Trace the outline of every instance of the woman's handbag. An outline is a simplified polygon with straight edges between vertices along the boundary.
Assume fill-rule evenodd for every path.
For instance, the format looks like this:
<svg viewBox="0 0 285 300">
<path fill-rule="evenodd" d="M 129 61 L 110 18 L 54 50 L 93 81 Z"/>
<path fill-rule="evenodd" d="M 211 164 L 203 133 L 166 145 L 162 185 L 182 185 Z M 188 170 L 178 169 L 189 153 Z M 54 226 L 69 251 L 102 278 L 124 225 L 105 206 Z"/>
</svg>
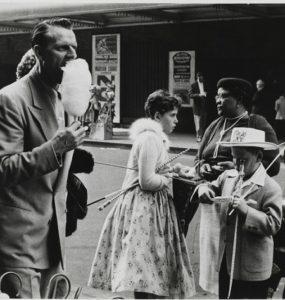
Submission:
<svg viewBox="0 0 285 300">
<path fill-rule="evenodd" d="M 183 232 L 186 237 L 189 225 L 197 210 L 199 205 L 198 197 L 196 191 L 196 187 L 204 181 L 199 178 L 189 179 L 177 178 L 173 177 L 173 199 L 176 210 L 177 216 Z"/>
</svg>

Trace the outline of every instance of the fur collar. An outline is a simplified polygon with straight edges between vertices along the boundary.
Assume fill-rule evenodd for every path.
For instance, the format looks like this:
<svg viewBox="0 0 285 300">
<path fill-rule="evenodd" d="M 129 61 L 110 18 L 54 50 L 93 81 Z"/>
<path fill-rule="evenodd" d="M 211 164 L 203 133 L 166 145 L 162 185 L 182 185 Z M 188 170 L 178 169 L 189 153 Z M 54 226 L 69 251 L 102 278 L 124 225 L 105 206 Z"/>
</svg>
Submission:
<svg viewBox="0 0 285 300">
<path fill-rule="evenodd" d="M 142 133 L 146 131 L 151 131 L 158 135 L 163 141 L 166 147 L 166 149 L 169 149 L 169 140 L 167 136 L 163 131 L 161 124 L 149 118 L 141 118 L 132 123 L 132 124 L 130 128 L 130 139 L 133 141 Z"/>
</svg>

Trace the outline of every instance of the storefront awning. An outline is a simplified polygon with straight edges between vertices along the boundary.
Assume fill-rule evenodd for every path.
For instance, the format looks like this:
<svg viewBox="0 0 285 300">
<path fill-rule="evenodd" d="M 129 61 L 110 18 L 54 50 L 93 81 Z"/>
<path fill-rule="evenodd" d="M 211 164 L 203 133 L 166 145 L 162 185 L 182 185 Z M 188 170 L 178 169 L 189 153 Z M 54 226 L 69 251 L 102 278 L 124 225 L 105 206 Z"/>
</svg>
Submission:
<svg viewBox="0 0 285 300">
<path fill-rule="evenodd" d="M 55 17 L 67 17 L 71 19 L 74 25 L 75 30 L 81 29 L 147 25 L 174 23 L 228 20 L 281 18 L 285 18 L 285 4 L 248 4 L 196 3 L 192 2 L 174 3 L 148 3 L 134 2 L 125 3 L 119 2 L 113 3 L 110 1 L 101 2 L 93 0 L 56 0 L 43 1 L 35 0 L 0 0 L 0 35 L 7 34 L 24 33 L 29 32 L 34 25 L 39 21 L 46 18 Z"/>
</svg>

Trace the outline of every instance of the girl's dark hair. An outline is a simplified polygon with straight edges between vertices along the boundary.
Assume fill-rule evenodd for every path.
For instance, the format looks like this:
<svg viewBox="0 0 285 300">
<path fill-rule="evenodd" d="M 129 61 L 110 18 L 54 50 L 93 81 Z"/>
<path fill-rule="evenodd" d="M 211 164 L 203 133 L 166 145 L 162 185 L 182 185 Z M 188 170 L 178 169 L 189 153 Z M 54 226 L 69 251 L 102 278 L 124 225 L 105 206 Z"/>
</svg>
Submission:
<svg viewBox="0 0 285 300">
<path fill-rule="evenodd" d="M 163 114 L 176 108 L 178 108 L 179 110 L 180 104 L 179 100 L 174 97 L 169 95 L 169 93 L 161 90 L 157 90 L 149 95 L 145 104 L 145 110 L 146 116 L 151 118 L 153 119 L 156 112 L 158 112 L 161 114 Z"/>
<path fill-rule="evenodd" d="M 72 30 L 72 24 L 70 20 L 66 18 L 54 18 L 52 19 L 48 19 L 41 22 L 36 25 L 32 31 L 31 42 L 32 47 L 35 45 L 45 46 L 48 41 L 48 34 L 50 27 L 54 26 L 61 27 Z"/>
</svg>

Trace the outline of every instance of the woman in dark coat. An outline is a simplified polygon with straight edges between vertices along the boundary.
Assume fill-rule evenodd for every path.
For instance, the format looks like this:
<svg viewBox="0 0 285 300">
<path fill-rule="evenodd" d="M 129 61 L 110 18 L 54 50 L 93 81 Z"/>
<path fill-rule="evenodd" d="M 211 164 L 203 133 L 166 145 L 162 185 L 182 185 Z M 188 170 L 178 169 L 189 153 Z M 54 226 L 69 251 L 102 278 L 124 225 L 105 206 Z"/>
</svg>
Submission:
<svg viewBox="0 0 285 300">
<path fill-rule="evenodd" d="M 218 81 L 217 86 L 218 90 L 216 98 L 216 104 L 219 118 L 212 122 L 206 130 L 199 149 L 195 162 L 196 170 L 202 178 L 213 180 L 222 172 L 226 169 L 233 168 L 232 157 L 230 150 L 226 147 L 222 147 L 217 144 L 218 141 L 229 141 L 231 136 L 232 129 L 236 127 L 250 127 L 265 131 L 265 136 L 266 142 L 278 143 L 277 137 L 275 132 L 271 126 L 265 118 L 256 114 L 249 114 L 247 110 L 250 103 L 250 98 L 252 87 L 248 81 L 238 78 L 224 78 Z M 278 150 L 264 152 L 263 163 L 265 169 L 278 153 Z M 270 168 L 267 173 L 271 176 L 275 176 L 279 173 L 280 163 L 278 159 Z"/>
</svg>

